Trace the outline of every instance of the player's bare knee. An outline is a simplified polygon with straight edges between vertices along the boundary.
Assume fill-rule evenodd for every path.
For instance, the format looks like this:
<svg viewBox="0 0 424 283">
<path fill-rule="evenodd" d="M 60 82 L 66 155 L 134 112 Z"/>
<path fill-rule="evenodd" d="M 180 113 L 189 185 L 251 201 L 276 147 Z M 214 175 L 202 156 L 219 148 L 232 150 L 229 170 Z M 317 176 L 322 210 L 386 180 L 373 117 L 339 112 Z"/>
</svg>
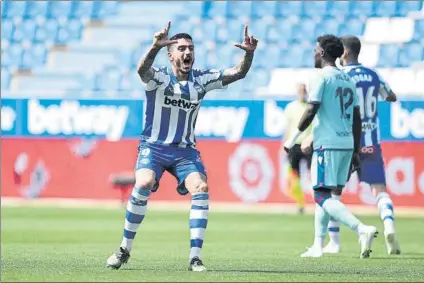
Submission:
<svg viewBox="0 0 424 283">
<path fill-rule="evenodd" d="M 208 186 L 206 182 L 202 181 L 196 186 L 195 191 L 197 193 L 207 193 L 208 191 Z"/>
<path fill-rule="evenodd" d="M 385 192 L 387 192 L 386 186 L 383 184 L 373 184 L 372 186 L 371 184 L 373 195 L 376 196 L 380 193 Z"/>
<path fill-rule="evenodd" d="M 149 190 L 151 190 L 153 189 L 156 182 L 155 175 L 155 173 L 151 170 L 145 169 L 141 169 L 136 172 L 136 180 L 135 187 L 137 188 L 141 188 Z"/>
</svg>

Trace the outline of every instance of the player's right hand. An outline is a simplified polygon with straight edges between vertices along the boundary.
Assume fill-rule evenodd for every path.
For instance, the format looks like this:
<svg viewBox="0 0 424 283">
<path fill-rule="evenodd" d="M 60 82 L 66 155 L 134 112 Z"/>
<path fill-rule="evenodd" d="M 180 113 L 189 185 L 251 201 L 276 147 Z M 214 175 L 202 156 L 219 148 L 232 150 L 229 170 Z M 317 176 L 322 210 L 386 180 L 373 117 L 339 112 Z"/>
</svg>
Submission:
<svg viewBox="0 0 424 283">
<path fill-rule="evenodd" d="M 168 34 L 171 26 L 171 22 L 168 22 L 167 26 L 163 29 L 160 31 L 155 33 L 154 36 L 153 41 L 153 45 L 154 47 L 161 48 L 172 44 L 177 43 L 177 40 L 169 40 L 168 38 Z"/>
</svg>

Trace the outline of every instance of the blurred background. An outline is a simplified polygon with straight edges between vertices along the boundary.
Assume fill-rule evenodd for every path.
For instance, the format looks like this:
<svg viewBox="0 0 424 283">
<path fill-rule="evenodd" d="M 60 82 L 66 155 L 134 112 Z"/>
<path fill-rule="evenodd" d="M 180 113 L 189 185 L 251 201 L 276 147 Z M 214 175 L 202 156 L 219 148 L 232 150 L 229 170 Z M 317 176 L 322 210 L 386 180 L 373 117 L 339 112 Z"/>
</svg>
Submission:
<svg viewBox="0 0 424 283">
<path fill-rule="evenodd" d="M 361 61 L 365 65 L 377 68 L 399 97 L 400 102 L 392 104 L 379 101 L 380 127 L 387 172 L 387 184 L 397 206 L 423 208 L 424 198 L 424 15 L 423 1 L 214 1 L 148 2 L 112 1 L 1 1 L 1 62 L 2 198 L 12 200 L 34 199 L 47 200 L 54 198 L 105 201 L 123 201 L 130 185 L 117 186 L 112 180 L 118 175 L 131 177 L 137 151 L 137 142 L 143 126 L 144 94 L 136 70 L 136 64 L 151 43 L 153 33 L 163 28 L 169 19 L 172 23 L 170 34 L 187 31 L 195 41 L 195 68 L 224 68 L 234 66 L 244 54 L 232 44 L 241 40 L 243 24 L 249 24 L 250 33 L 260 41 L 251 70 L 245 79 L 232 85 L 226 90 L 208 94 L 199 115 L 196 132 L 200 150 L 208 171 L 212 199 L 217 202 L 236 204 L 265 204 L 283 209 L 295 203 L 285 192 L 287 167 L 284 157 L 278 153 L 285 126 L 284 110 L 287 103 L 295 99 L 298 84 L 307 83 L 313 70 L 313 50 L 318 34 L 357 35 L 362 41 Z M 354 175 L 347 187 L 344 201 L 349 204 L 366 205 L 375 203 L 369 191 Z M 175 192 L 176 181 L 166 175 L 153 199 L 170 203 L 186 200 Z M 155 65 L 168 65 L 166 53 L 164 49 L 156 58 Z M 308 177 L 302 179 L 304 191 L 309 191 Z M 308 193 L 306 202 L 313 203 Z"/>
</svg>

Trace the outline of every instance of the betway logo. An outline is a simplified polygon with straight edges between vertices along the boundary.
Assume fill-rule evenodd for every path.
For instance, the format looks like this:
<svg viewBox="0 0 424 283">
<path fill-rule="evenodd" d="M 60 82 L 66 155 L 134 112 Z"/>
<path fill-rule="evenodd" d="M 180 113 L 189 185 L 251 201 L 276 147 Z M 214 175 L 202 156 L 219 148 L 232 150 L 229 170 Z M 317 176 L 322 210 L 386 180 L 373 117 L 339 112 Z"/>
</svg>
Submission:
<svg viewBox="0 0 424 283">
<path fill-rule="evenodd" d="M 170 105 L 179 107 L 186 110 L 193 109 L 197 106 L 200 104 L 198 103 L 193 103 L 187 100 L 181 98 L 179 99 L 174 99 L 170 98 L 167 96 L 165 96 L 164 105 L 170 106 Z"/>
<path fill-rule="evenodd" d="M 6 106 L 2 107 L 1 108 L 1 130 L 4 131 L 10 131 L 14 129 L 15 122 L 16 118 L 16 114 L 14 109 L 10 107 Z"/>
<path fill-rule="evenodd" d="M 407 138 L 410 134 L 416 138 L 424 138 L 424 109 L 420 108 L 415 109 L 410 112 L 406 109 L 402 108 L 401 103 L 393 103 L 391 106 L 391 135 L 396 138 Z"/>
<path fill-rule="evenodd" d="M 235 142 L 240 141 L 244 133 L 249 114 L 249 109 L 245 107 L 235 107 L 221 106 L 219 107 L 204 107 L 200 110 L 196 124 L 195 133 L 197 136 L 212 137 L 225 137 L 226 141 L 231 142 Z"/>
<path fill-rule="evenodd" d="M 129 110 L 127 106 L 97 105 L 80 105 L 78 101 L 71 100 L 63 101 L 58 105 L 54 105 L 44 106 L 40 104 L 38 100 L 28 100 L 28 132 L 35 135 L 46 133 L 52 135 L 95 135 L 104 136 L 109 140 L 119 140 L 122 136 L 128 118 Z"/>
</svg>

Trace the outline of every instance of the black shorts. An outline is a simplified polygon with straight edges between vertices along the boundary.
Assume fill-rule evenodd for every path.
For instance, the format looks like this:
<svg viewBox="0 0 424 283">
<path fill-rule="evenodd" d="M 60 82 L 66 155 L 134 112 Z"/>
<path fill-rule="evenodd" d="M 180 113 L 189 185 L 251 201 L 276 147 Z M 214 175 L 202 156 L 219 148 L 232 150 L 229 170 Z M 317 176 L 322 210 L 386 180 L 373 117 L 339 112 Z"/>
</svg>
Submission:
<svg viewBox="0 0 424 283">
<path fill-rule="evenodd" d="M 300 172 L 300 163 L 303 158 L 307 163 L 307 166 L 309 170 L 311 167 L 311 162 L 313 153 L 312 151 L 308 154 L 304 154 L 301 149 L 301 145 L 297 144 L 293 146 L 293 147 L 290 151 L 288 158 L 290 163 L 291 168 L 297 172 Z"/>
</svg>

